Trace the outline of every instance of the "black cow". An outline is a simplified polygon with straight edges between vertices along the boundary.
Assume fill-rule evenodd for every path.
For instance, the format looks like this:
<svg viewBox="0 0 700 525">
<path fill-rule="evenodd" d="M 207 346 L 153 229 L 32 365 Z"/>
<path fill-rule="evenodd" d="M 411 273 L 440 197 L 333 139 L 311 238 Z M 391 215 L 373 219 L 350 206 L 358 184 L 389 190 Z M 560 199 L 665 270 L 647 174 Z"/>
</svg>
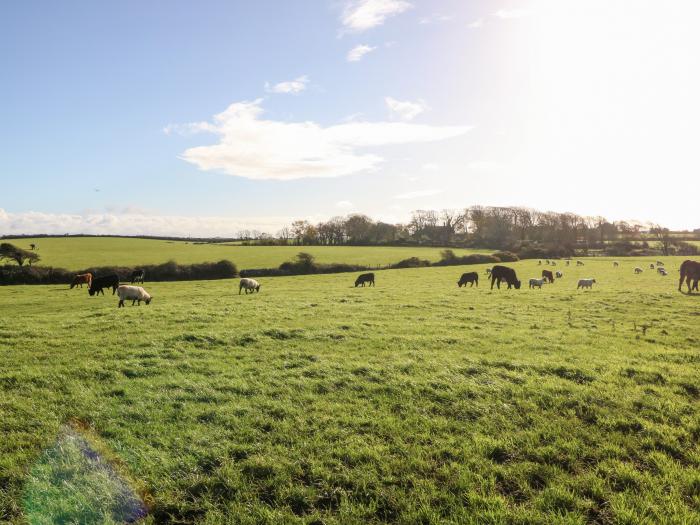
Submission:
<svg viewBox="0 0 700 525">
<path fill-rule="evenodd" d="M 141 269 L 138 269 L 131 272 L 130 281 L 133 284 L 139 283 L 142 284 L 144 283 L 145 274 L 145 270 Z"/>
<path fill-rule="evenodd" d="M 89 289 L 89 296 L 99 295 L 101 292 L 103 296 L 104 294 L 103 288 L 112 288 L 114 295 L 120 283 L 118 275 L 114 274 L 100 277 L 97 277 L 93 279 Z"/>
<path fill-rule="evenodd" d="M 474 283 L 478 286 L 478 272 L 470 272 L 462 274 L 457 284 L 460 288 L 468 283 L 473 287 Z"/>
<path fill-rule="evenodd" d="M 492 268 L 491 277 L 491 290 L 495 282 L 500 290 L 501 281 L 504 280 L 508 285 L 509 290 L 513 285 L 516 289 L 520 289 L 521 283 L 517 278 L 515 271 L 511 268 L 499 265 L 497 265 Z"/>
<path fill-rule="evenodd" d="M 545 282 L 553 283 L 554 281 L 554 276 L 552 272 L 548 270 L 543 270 L 542 272 L 542 276 L 545 280 Z"/>
<path fill-rule="evenodd" d="M 355 287 L 358 287 L 360 285 L 365 286 L 365 283 L 368 283 L 369 286 L 375 286 L 375 277 L 374 273 L 366 273 L 358 276 L 355 282 Z"/>
<path fill-rule="evenodd" d="M 679 292 L 685 279 L 689 293 L 698 289 L 698 283 L 700 280 L 700 261 L 685 260 L 681 265 L 680 270 L 680 279 L 678 288 Z"/>
</svg>

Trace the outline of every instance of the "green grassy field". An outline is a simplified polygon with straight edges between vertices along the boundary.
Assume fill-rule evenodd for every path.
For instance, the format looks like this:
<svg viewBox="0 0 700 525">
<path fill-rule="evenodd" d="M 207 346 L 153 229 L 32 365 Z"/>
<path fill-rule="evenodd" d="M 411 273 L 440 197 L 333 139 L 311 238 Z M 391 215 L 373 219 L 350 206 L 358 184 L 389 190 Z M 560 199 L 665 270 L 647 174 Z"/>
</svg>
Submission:
<svg viewBox="0 0 700 525">
<path fill-rule="evenodd" d="M 172 259 L 181 264 L 215 262 L 224 259 L 232 260 L 240 269 L 278 267 L 281 263 L 291 260 L 301 251 L 312 253 L 320 263 L 340 263 L 374 265 L 388 265 L 413 256 L 434 261 L 439 260 L 442 248 L 406 247 L 360 247 L 342 246 L 338 247 L 316 246 L 244 246 L 232 244 L 198 244 L 181 241 L 166 241 L 130 238 L 90 237 L 69 237 L 63 238 L 18 239 L 7 241 L 28 250 L 31 243 L 37 243 L 42 265 L 76 270 L 98 266 L 126 266 L 162 263 Z M 494 250 L 478 250 L 456 249 L 458 255 L 473 253 L 490 253 Z"/>
<path fill-rule="evenodd" d="M 353 274 L 341 274 L 261 279 L 261 294 L 238 296 L 235 280 L 145 284 L 155 297 L 151 305 L 118 309 L 115 296 L 90 298 L 85 290 L 69 290 L 64 286 L 0 286 L 0 522 L 25 523 L 29 494 L 43 493 L 46 522 L 85 523 L 84 513 L 102 511 L 98 481 L 69 482 L 81 471 L 63 459 L 59 469 L 64 492 L 79 487 L 76 497 L 46 502 L 46 460 L 56 454 L 56 440 L 68 422 L 76 421 L 109 450 L 115 464 L 151 507 L 145 523 L 273 523 L 277 524 L 456 523 L 700 523 L 700 296 L 676 292 L 679 259 L 667 258 L 668 278 L 647 270 L 634 276 L 633 266 L 648 267 L 649 259 L 622 259 L 618 270 L 607 260 L 587 260 L 584 267 L 557 266 L 566 276 L 541 290 L 527 290 L 527 279 L 541 273 L 534 260 L 512 264 L 525 284 L 522 290 L 488 290 L 483 266 L 377 271 L 377 288 L 352 288 Z M 456 288 L 460 273 L 474 269 L 483 277 L 479 288 Z M 593 291 L 575 291 L 576 278 L 590 276 L 599 280 Z M 65 501 L 83 502 L 73 515 Z"/>
</svg>

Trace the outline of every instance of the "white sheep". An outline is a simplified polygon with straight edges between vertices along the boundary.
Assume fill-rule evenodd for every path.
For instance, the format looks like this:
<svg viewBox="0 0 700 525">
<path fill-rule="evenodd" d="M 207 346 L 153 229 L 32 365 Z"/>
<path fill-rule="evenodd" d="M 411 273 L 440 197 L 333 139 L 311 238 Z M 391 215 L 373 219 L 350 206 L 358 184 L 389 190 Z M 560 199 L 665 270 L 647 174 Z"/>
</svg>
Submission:
<svg viewBox="0 0 700 525">
<path fill-rule="evenodd" d="M 560 271 L 555 271 L 557 272 L 555 274 L 556 278 L 561 278 L 563 277 L 563 273 Z"/>
<path fill-rule="evenodd" d="M 124 300 L 132 300 L 132 306 L 136 303 L 140 304 L 142 300 L 148 305 L 152 301 L 152 296 L 146 292 L 144 288 L 139 286 L 126 285 L 122 285 L 117 288 L 117 294 L 119 297 L 118 307 L 124 307 Z"/>
<path fill-rule="evenodd" d="M 529 288 L 531 289 L 537 287 L 541 289 L 543 284 L 546 283 L 544 279 L 531 278 L 530 280 L 529 278 Z"/>
<path fill-rule="evenodd" d="M 585 279 L 581 279 L 578 281 L 577 290 L 580 288 L 587 288 L 592 289 L 592 285 L 597 282 L 596 281 L 596 280 L 592 278 L 589 278 Z"/>
<path fill-rule="evenodd" d="M 245 290 L 246 294 L 250 293 L 259 292 L 261 286 L 256 280 L 249 278 L 241 278 L 239 285 L 239 295 L 241 294 L 241 290 Z"/>
</svg>

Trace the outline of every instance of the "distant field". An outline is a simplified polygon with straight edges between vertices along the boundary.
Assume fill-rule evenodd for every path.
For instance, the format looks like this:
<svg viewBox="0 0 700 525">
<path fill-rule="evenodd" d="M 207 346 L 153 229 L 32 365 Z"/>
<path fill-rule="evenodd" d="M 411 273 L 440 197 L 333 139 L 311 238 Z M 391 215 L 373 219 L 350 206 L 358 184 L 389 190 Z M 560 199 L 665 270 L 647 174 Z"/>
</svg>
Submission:
<svg viewBox="0 0 700 525">
<path fill-rule="evenodd" d="M 29 250 L 30 243 L 37 243 L 42 265 L 76 270 L 96 266 L 154 264 L 162 263 L 172 259 L 181 264 L 218 261 L 224 258 L 233 261 L 239 269 L 276 267 L 292 258 L 301 251 L 312 253 L 321 263 L 340 263 L 375 265 L 388 265 L 413 256 L 434 261 L 439 260 L 442 248 L 404 247 L 367 247 L 345 246 L 337 247 L 315 246 L 243 246 L 228 244 L 196 244 L 183 241 L 167 241 L 143 239 L 98 237 L 68 237 L 62 238 L 19 239 L 7 241 Z M 490 253 L 494 250 L 476 250 L 454 249 L 457 254 Z"/>
<path fill-rule="evenodd" d="M 329 524 L 597 523 L 604 524 L 699 523 L 700 506 L 700 295 L 682 295 L 676 291 L 679 258 L 667 258 L 667 278 L 647 269 L 653 258 L 623 259 L 616 270 L 610 260 L 586 259 L 584 267 L 558 265 L 565 277 L 541 290 L 527 290 L 527 279 L 542 272 L 535 260 L 512 263 L 523 282 L 523 290 L 489 290 L 481 266 L 378 271 L 376 288 L 353 288 L 351 274 L 261 278 L 262 293 L 238 296 L 235 280 L 145 284 L 155 297 L 151 306 L 118 308 L 114 295 L 90 298 L 85 290 L 69 290 L 64 286 L 0 286 L 0 523 L 86 523 L 85 515 L 110 511 L 98 479 L 77 480 L 69 451 L 55 445 L 64 424 L 76 420 L 106 446 L 119 469 L 149 501 L 151 523 Z M 479 288 L 456 288 L 460 272 L 477 269 L 482 278 Z M 576 279 L 589 276 L 599 280 L 592 291 L 576 291 Z M 646 268 L 640 276 L 632 273 L 636 265 Z M 78 512 L 66 502 L 81 500 Z M 33 498 L 26 499 L 26 487 L 34 487 Z"/>
</svg>

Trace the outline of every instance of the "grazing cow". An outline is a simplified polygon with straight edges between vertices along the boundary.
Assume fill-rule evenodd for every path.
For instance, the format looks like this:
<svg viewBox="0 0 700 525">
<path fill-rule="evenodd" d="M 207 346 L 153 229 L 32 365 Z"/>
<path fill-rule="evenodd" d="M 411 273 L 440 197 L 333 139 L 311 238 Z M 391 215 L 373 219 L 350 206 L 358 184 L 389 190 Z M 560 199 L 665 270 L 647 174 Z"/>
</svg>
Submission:
<svg viewBox="0 0 700 525">
<path fill-rule="evenodd" d="M 614 268 L 615 267 L 619 267 L 619 262 L 615 261 L 613 263 Z"/>
<path fill-rule="evenodd" d="M 244 289 L 246 294 L 251 293 L 259 292 L 261 285 L 256 280 L 249 278 L 241 278 L 239 285 L 239 296 Z"/>
<path fill-rule="evenodd" d="M 554 276 L 552 272 L 553 271 L 546 270 L 542 270 L 542 277 L 546 283 L 547 282 L 553 283 L 554 281 Z"/>
<path fill-rule="evenodd" d="M 638 267 L 635 267 L 634 269 L 634 273 L 637 274 L 639 274 L 643 272 L 642 268 Z"/>
<path fill-rule="evenodd" d="M 375 286 L 375 277 L 374 273 L 366 273 L 358 276 L 353 286 L 357 287 L 360 286 L 364 287 L 366 283 L 368 286 Z"/>
<path fill-rule="evenodd" d="M 89 273 L 75 275 L 75 276 L 70 286 L 70 289 L 73 289 L 75 286 L 80 285 L 81 289 L 83 284 L 87 284 L 90 288 L 92 282 L 92 278 L 93 278 L 92 274 L 88 272 Z"/>
<path fill-rule="evenodd" d="M 37 249 L 37 245 L 33 243 L 31 245 L 30 243 L 30 248 L 33 252 L 34 251 Z"/>
<path fill-rule="evenodd" d="M 133 284 L 138 283 L 143 284 L 144 282 L 145 274 L 145 270 L 141 269 L 138 269 L 131 272 L 130 281 Z"/>
<path fill-rule="evenodd" d="M 561 278 L 563 277 L 563 273 L 561 271 L 557 271 L 555 275 L 556 275 L 557 278 Z"/>
<path fill-rule="evenodd" d="M 500 290 L 500 285 L 503 280 L 508 284 L 508 290 L 513 286 L 517 289 L 520 289 L 522 283 L 517 279 L 516 272 L 511 268 L 499 265 L 497 265 L 492 268 L 491 275 L 491 290 L 495 282 Z"/>
<path fill-rule="evenodd" d="M 582 261 L 578 260 L 576 263 L 577 266 L 584 266 L 584 263 Z"/>
<path fill-rule="evenodd" d="M 89 295 L 91 296 L 102 293 L 103 296 L 104 294 L 103 288 L 112 288 L 114 296 L 116 291 L 119 286 L 119 276 L 114 274 L 93 278 L 92 282 L 89 289 Z"/>
<path fill-rule="evenodd" d="M 698 290 L 698 283 L 700 280 L 700 261 L 685 260 L 680 267 L 680 279 L 678 288 L 679 292 L 685 279 L 688 289 L 688 293 L 690 293 L 694 290 Z M 693 283 L 691 287 L 691 282 Z"/>
<path fill-rule="evenodd" d="M 651 263 L 649 267 L 649 268 L 653 270 L 655 267 L 653 263 Z"/>
<path fill-rule="evenodd" d="M 136 302 L 140 306 L 141 301 L 144 301 L 146 305 L 151 304 L 152 296 L 146 292 L 144 288 L 138 286 L 122 285 L 117 288 L 117 294 L 119 298 L 118 308 L 124 307 L 124 300 L 132 300 L 132 307 Z"/>
<path fill-rule="evenodd" d="M 478 288 L 478 273 L 476 272 L 463 273 L 458 282 L 458 287 L 466 286 L 468 282 L 472 288 L 475 283 Z"/>
<path fill-rule="evenodd" d="M 536 287 L 540 289 L 541 289 L 543 284 L 546 282 L 545 279 L 541 279 L 531 278 L 529 280 L 529 288 L 531 289 Z"/>
<path fill-rule="evenodd" d="M 592 285 L 597 282 L 596 281 L 596 280 L 592 278 L 589 278 L 585 279 L 581 279 L 578 281 L 577 290 L 581 288 L 587 288 L 592 289 Z"/>
</svg>

